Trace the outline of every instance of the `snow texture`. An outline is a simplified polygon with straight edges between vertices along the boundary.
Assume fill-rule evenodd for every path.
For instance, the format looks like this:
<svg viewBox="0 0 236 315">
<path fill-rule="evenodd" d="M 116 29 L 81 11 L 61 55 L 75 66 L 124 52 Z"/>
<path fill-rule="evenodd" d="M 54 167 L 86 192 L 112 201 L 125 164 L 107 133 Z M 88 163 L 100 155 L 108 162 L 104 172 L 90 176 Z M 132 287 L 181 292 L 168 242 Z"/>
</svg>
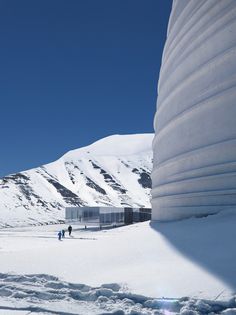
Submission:
<svg viewBox="0 0 236 315">
<path fill-rule="evenodd" d="M 213 0 L 174 0 L 169 21 L 166 44 L 164 49 L 158 87 L 158 96 L 157 109 L 154 122 L 155 130 L 155 138 L 153 143 L 154 157 L 154 166 L 152 176 L 153 189 L 152 194 L 153 220 L 172 220 L 192 216 L 214 213 L 236 206 L 236 78 L 236 0 L 230 0 L 219 1 Z"/>
<path fill-rule="evenodd" d="M 232 210 L 202 218 L 195 218 L 167 223 L 145 222 L 113 229 L 96 230 L 92 229 L 85 230 L 73 225 L 72 237 L 68 236 L 67 228 L 64 224 L 56 225 L 10 228 L 0 229 L 0 271 L 4 274 L 28 275 L 43 274 L 54 276 L 66 282 L 83 283 L 91 287 L 99 287 L 105 283 L 116 283 L 129 289 L 131 293 L 158 298 L 181 298 L 186 296 L 198 299 L 223 300 L 232 298 L 236 291 L 236 254 L 234 241 L 236 237 L 236 213 Z M 57 232 L 64 228 L 67 236 L 61 241 L 57 241 Z"/>
<path fill-rule="evenodd" d="M 236 304 L 235 300 L 236 284 L 236 254 L 234 241 L 236 237 L 235 225 L 236 221 L 235 211 L 225 211 L 216 215 L 166 223 L 153 223 L 146 222 L 104 231 L 90 229 L 84 230 L 73 225 L 72 237 L 68 237 L 68 232 L 62 241 L 57 241 L 57 233 L 59 229 L 66 228 L 65 225 L 59 225 L 9 228 L 0 230 L 0 315 L 15 314 L 46 314 L 72 315 L 77 314 L 87 315 L 94 314 L 120 314 L 138 315 L 177 314 L 186 315 L 209 314 L 218 314 L 235 315 Z"/>
<path fill-rule="evenodd" d="M 213 314 L 236 315 L 236 303 L 235 298 L 223 301 L 200 300 L 186 297 L 179 299 L 167 299 L 163 298 L 155 299 L 141 295 L 129 293 L 123 288 L 116 284 L 105 284 L 99 287 L 91 287 L 87 285 L 70 283 L 61 280 L 55 277 L 44 274 L 20 275 L 0 274 L 0 314 L 22 315 L 43 314 L 72 315 L 80 314 L 85 315 L 94 315 L 98 314 L 103 315 L 149 315 L 172 314 L 189 315 L 208 314 L 212 312 Z"/>
<path fill-rule="evenodd" d="M 52 163 L 30 170 L 6 176 L 0 180 L 0 227 L 30 225 L 50 223 L 63 221 L 65 218 L 65 207 L 76 206 L 113 206 L 150 207 L 150 198 L 151 180 L 150 175 L 152 167 L 152 147 L 153 134 L 138 134 L 136 135 L 116 135 L 105 138 L 88 146 L 68 152 L 58 160 Z"/>
</svg>

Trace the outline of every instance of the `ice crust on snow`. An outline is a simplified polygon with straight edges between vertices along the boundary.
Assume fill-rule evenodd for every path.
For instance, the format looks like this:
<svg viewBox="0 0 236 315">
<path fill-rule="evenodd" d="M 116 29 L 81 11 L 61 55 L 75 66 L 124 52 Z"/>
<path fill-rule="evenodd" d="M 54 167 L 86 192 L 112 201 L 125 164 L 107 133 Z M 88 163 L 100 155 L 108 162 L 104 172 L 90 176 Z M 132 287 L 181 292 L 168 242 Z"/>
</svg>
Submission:
<svg viewBox="0 0 236 315">
<path fill-rule="evenodd" d="M 157 109 L 154 122 L 155 130 L 155 138 L 153 143 L 154 157 L 154 166 L 152 176 L 153 189 L 152 194 L 153 220 L 171 220 L 196 215 L 202 215 L 216 212 L 236 206 L 236 108 L 235 104 L 236 90 L 236 0 L 221 1 L 209 0 L 174 0 L 169 21 L 167 38 L 164 49 L 158 87 L 158 94 Z"/>
<path fill-rule="evenodd" d="M 7 311 L 18 314 L 17 311 L 21 314 L 42 314 L 73 315 L 77 314 L 96 315 L 106 315 L 110 314 L 117 315 L 156 315 L 169 313 L 173 314 L 190 315 L 208 314 L 212 312 L 214 314 L 235 315 L 236 304 L 235 297 L 225 301 L 215 301 L 193 298 L 167 299 L 163 298 L 155 299 L 145 296 L 131 293 L 126 290 L 117 284 L 105 284 L 99 287 L 92 287 L 85 285 L 65 282 L 56 277 L 45 274 L 17 275 L 11 274 L 0 274 L 0 315 L 3 310 L 7 315 Z"/>
</svg>

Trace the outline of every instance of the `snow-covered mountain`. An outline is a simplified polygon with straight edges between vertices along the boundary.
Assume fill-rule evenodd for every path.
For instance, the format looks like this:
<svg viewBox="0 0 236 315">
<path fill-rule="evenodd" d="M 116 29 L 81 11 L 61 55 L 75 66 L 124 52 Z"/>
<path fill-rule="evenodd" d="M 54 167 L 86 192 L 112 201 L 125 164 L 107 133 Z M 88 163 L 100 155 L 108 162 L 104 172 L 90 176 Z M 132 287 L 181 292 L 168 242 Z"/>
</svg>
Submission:
<svg viewBox="0 0 236 315">
<path fill-rule="evenodd" d="M 150 175 L 152 167 L 152 146 L 153 134 L 139 134 L 135 135 L 115 135 L 100 140 L 88 146 L 68 152 L 57 161 L 29 170 L 6 176 L 0 180 L 0 226 L 13 226 L 27 224 L 34 224 L 51 222 L 55 222 L 64 219 L 64 208 L 67 206 L 79 206 L 86 205 L 93 206 L 100 205 L 107 206 L 111 205 L 120 206 L 150 207 L 150 194 L 151 182 Z"/>
</svg>

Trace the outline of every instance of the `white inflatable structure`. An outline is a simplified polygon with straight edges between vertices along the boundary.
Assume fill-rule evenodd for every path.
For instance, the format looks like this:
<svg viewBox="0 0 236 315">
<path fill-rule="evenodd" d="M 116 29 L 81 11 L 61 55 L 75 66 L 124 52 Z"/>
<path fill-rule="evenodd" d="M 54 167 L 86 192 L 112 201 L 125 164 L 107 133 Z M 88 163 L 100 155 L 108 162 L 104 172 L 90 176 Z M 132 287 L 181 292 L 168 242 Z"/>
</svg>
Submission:
<svg viewBox="0 0 236 315">
<path fill-rule="evenodd" d="M 236 0 L 174 0 L 168 27 L 167 38 L 163 54 L 162 63 L 158 87 L 158 96 L 157 109 L 154 122 L 155 136 L 153 144 L 154 156 L 154 166 L 152 176 L 153 187 L 152 192 L 153 220 L 172 220 L 195 216 L 200 216 L 218 212 L 232 207 L 236 209 Z"/>
</svg>

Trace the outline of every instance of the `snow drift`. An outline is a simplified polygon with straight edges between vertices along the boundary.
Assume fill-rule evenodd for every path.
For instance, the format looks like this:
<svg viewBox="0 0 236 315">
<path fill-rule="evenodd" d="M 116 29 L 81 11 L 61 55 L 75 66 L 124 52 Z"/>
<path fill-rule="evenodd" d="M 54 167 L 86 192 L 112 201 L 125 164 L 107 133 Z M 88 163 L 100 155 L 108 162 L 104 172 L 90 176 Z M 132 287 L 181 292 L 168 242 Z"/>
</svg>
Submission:
<svg viewBox="0 0 236 315">
<path fill-rule="evenodd" d="M 236 206 L 236 63 L 236 0 L 221 1 L 209 0 L 174 0 L 168 27 L 168 34 L 164 50 L 158 88 L 158 98 L 157 109 L 154 123 L 156 132 L 153 145 L 154 155 L 154 167 L 152 175 L 153 188 L 152 193 L 153 220 L 168 220 L 197 215 L 202 215 L 215 212 Z"/>
<path fill-rule="evenodd" d="M 116 135 L 105 138 L 88 146 L 68 152 L 58 160 L 52 163 L 33 169 L 15 174 L 10 175 L 0 179 L 0 226 L 15 226 L 25 224 L 33 224 L 53 222 L 57 222 L 64 219 L 64 208 L 67 206 L 112 206 L 150 207 L 150 196 L 151 182 L 150 175 L 152 167 L 152 151 L 151 146 L 153 138 L 153 134 L 140 134 L 136 135 Z"/>
</svg>

